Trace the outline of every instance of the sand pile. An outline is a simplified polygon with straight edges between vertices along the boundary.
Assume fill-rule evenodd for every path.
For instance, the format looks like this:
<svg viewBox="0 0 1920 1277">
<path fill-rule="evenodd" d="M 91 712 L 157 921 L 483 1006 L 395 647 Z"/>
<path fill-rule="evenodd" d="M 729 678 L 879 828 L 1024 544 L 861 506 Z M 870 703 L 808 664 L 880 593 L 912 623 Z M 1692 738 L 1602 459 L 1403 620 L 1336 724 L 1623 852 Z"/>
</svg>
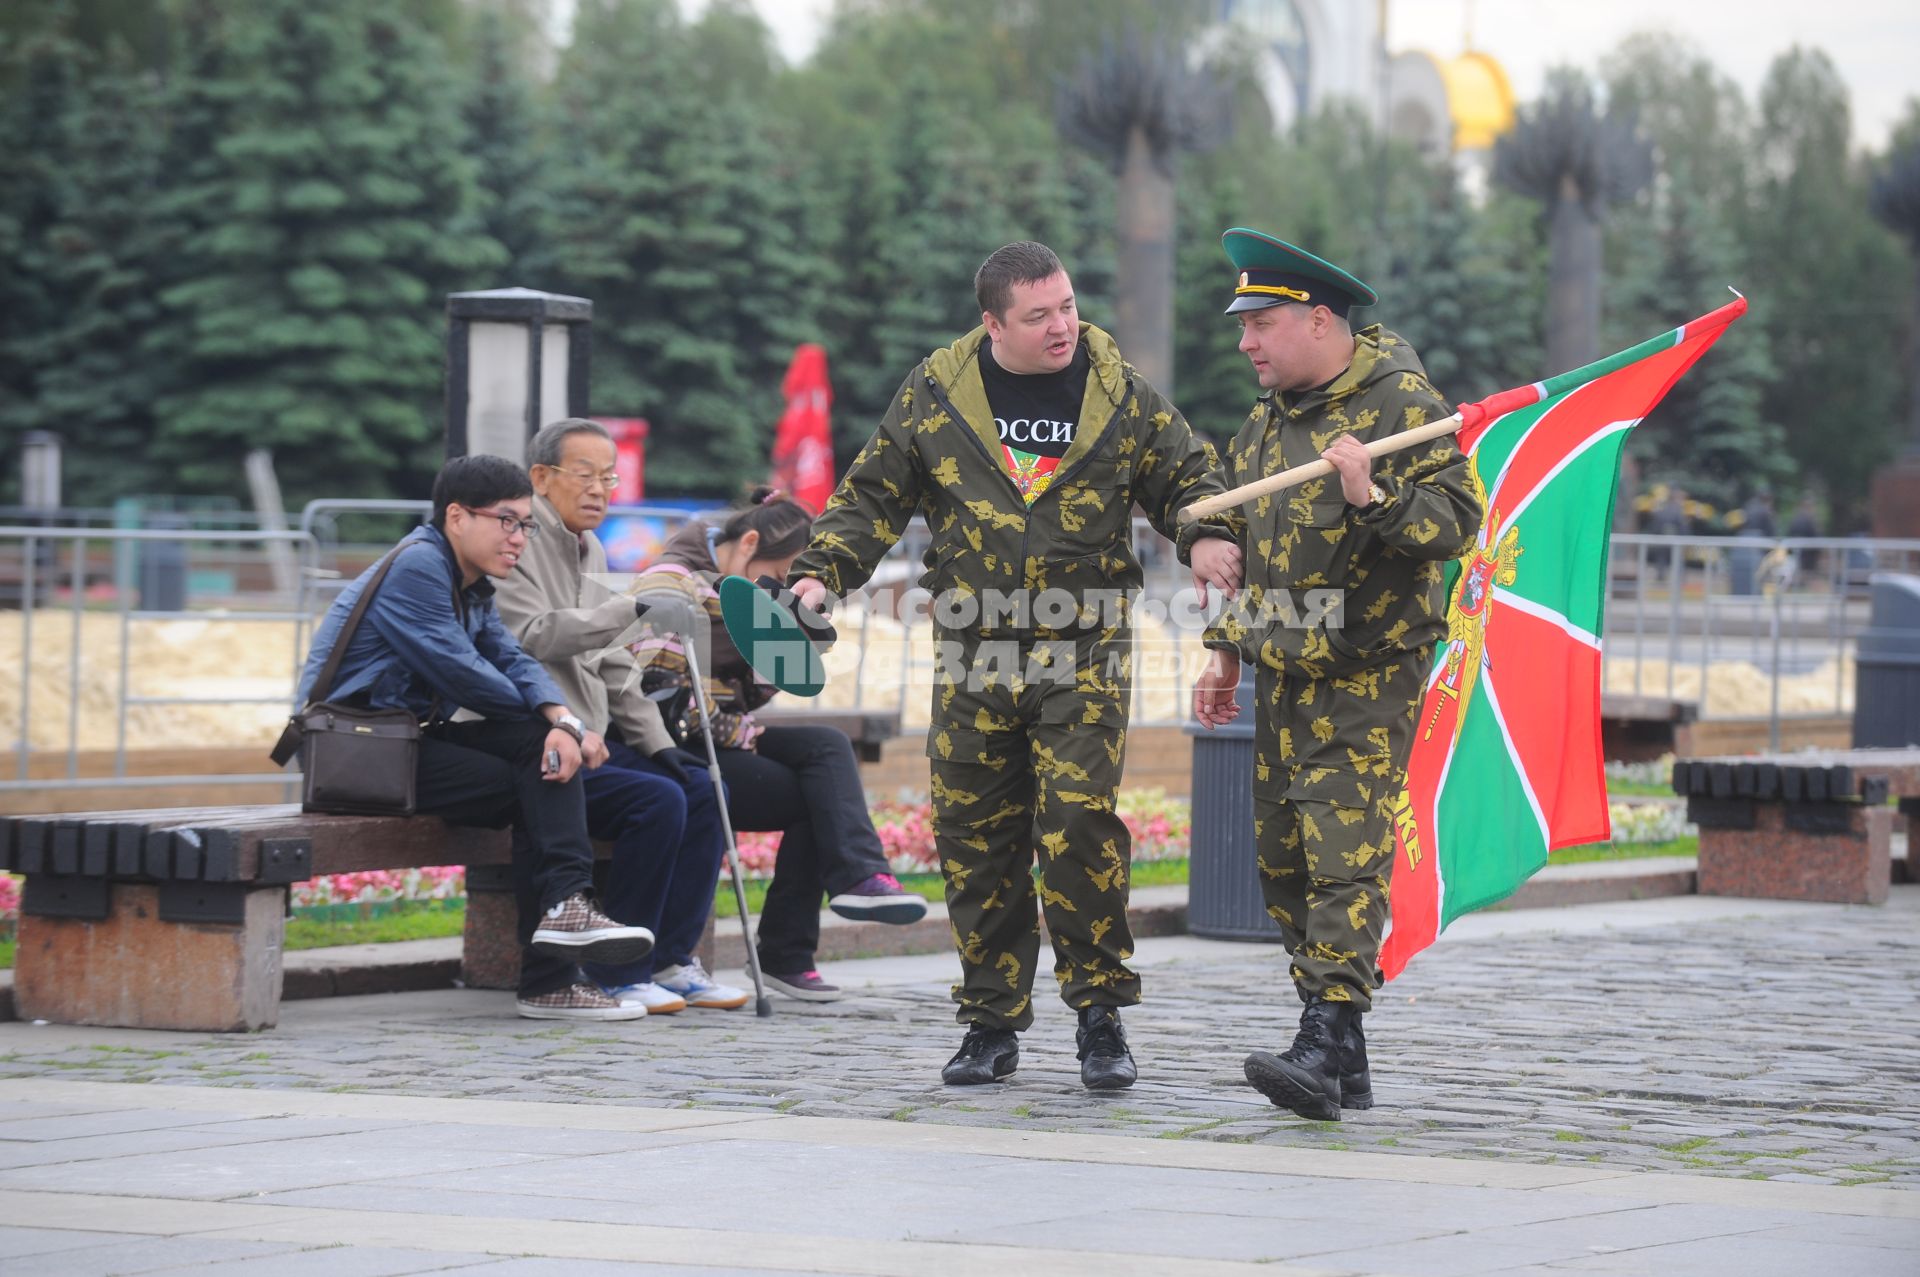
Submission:
<svg viewBox="0 0 1920 1277">
<path fill-rule="evenodd" d="M 128 749 L 269 746 L 284 725 L 294 687 L 295 626 L 289 622 L 241 622 L 211 614 L 204 619 L 131 622 L 126 692 L 134 696 L 273 696 L 278 703 L 266 705 L 133 706 L 127 713 Z M 29 741 L 35 751 L 67 749 L 74 630 L 71 611 L 44 608 L 33 614 Z M 84 751 L 115 748 L 121 683 L 121 618 L 116 612 L 82 613 L 80 631 L 78 747 Z M 10 749 L 19 741 L 24 624 L 21 612 L 0 612 L 0 749 Z"/>
<path fill-rule="evenodd" d="M 816 704 L 822 708 L 900 711 L 904 728 L 925 728 L 929 717 L 935 655 L 932 627 L 925 623 L 908 627 L 889 616 L 848 607 L 834 618 L 841 639 L 825 659 L 829 682 Z M 1185 717 L 1191 685 L 1207 657 L 1198 632 L 1147 619 L 1136 621 L 1134 722 L 1179 721 Z M 796 707 L 801 703 L 787 698 L 781 707 Z"/>
<path fill-rule="evenodd" d="M 1767 716 L 1772 704 L 1772 682 L 1767 672 L 1746 661 L 1715 661 L 1708 664 L 1702 717 Z M 1779 708 L 1782 714 L 1815 713 L 1850 713 L 1853 707 L 1855 675 L 1853 654 L 1847 652 L 1837 664 L 1829 660 L 1810 672 L 1780 678 Z M 1698 663 L 1682 663 L 1673 668 L 1673 697 L 1700 703 L 1702 676 Z M 1626 694 L 1634 693 L 1634 666 L 1630 658 L 1614 658 L 1605 662 L 1605 691 Z M 1642 663 L 1641 694 L 1656 696 L 1667 695 L 1668 661 L 1649 658 Z M 1834 700 L 1838 685 L 1839 703 Z"/>
</svg>

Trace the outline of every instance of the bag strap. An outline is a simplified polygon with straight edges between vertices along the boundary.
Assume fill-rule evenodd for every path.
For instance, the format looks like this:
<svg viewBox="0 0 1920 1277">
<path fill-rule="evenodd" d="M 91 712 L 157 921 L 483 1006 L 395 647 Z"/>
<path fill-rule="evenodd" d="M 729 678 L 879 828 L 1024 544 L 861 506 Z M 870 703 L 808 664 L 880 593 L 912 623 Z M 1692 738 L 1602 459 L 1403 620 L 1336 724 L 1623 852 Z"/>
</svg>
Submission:
<svg viewBox="0 0 1920 1277">
<path fill-rule="evenodd" d="M 389 551 L 355 603 L 314 683 L 309 696 L 309 704 L 324 702 L 331 691 L 344 655 L 367 611 L 374 596 L 390 570 L 404 544 Z"/>
<path fill-rule="evenodd" d="M 307 705 L 324 702 L 332 687 L 347 648 L 366 613 L 374 596 L 405 543 L 388 552 L 356 601 L 311 689 Z M 298 750 L 301 736 L 296 716 L 289 723 L 269 756 L 277 767 L 284 767 Z"/>
</svg>

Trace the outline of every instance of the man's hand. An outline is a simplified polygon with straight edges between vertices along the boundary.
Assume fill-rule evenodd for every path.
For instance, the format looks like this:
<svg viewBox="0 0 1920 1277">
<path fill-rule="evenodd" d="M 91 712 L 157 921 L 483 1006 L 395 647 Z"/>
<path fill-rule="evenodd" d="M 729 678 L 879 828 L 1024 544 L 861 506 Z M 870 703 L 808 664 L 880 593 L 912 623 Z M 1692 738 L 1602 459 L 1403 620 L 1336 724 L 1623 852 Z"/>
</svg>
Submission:
<svg viewBox="0 0 1920 1277">
<path fill-rule="evenodd" d="M 1239 658 L 1231 653 L 1214 650 L 1195 685 L 1193 707 L 1195 718 L 1209 729 L 1231 722 L 1240 713 L 1235 693 L 1240 680 Z"/>
<path fill-rule="evenodd" d="M 1343 493 L 1350 505 L 1364 507 L 1371 503 L 1371 457 L 1361 443 L 1350 434 L 1341 436 L 1321 454 L 1322 458 L 1332 464 L 1339 476 Z"/>
<path fill-rule="evenodd" d="M 1237 541 L 1221 537 L 1207 536 L 1195 540 L 1190 552 L 1194 586 L 1203 607 L 1208 601 L 1208 586 L 1218 589 L 1224 598 L 1233 599 L 1243 582 L 1243 556 Z"/>
<path fill-rule="evenodd" d="M 667 747 L 650 755 L 652 761 L 670 774 L 682 785 L 689 784 L 694 772 L 704 772 L 708 766 L 705 760 L 685 749 L 678 747 Z"/>
<path fill-rule="evenodd" d="M 550 731 L 545 739 L 541 763 L 543 781 L 563 784 L 571 780 L 580 767 L 583 759 L 580 745 L 568 731 L 556 727 Z M 558 754 L 560 766 L 557 771 L 549 771 L 546 766 L 548 755 Z"/>
<path fill-rule="evenodd" d="M 589 770 L 595 770 L 608 761 L 610 753 L 602 735 L 594 732 L 586 732 L 581 750 L 585 767 Z"/>
<path fill-rule="evenodd" d="M 792 586 L 793 594 L 800 604 L 825 615 L 824 603 L 829 593 L 823 582 L 811 577 L 803 577 Z"/>
</svg>

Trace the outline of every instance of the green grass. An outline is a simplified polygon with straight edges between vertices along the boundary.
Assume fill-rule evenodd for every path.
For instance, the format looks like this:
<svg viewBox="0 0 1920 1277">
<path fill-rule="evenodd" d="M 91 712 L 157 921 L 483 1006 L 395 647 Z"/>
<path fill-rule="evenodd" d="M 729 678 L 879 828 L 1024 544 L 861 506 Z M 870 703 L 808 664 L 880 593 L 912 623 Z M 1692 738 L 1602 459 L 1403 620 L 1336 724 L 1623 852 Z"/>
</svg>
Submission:
<svg viewBox="0 0 1920 1277">
<path fill-rule="evenodd" d="M 459 935 L 464 931 L 465 901 L 435 901 L 436 908 L 397 911 L 378 918 L 322 920 L 296 916 L 287 921 L 284 946 L 288 951 L 345 945 L 439 938 Z"/>
<path fill-rule="evenodd" d="M 1676 796 L 1669 781 L 1649 782 L 1608 777 L 1606 784 L 1610 797 L 1657 797 L 1672 798 Z"/>
<path fill-rule="evenodd" d="M 1549 863 L 1563 864 L 1659 857 L 1694 857 L 1698 855 L 1698 836 L 1689 836 L 1656 843 L 1618 844 L 1608 843 L 1591 844 L 1552 852 Z"/>
</svg>

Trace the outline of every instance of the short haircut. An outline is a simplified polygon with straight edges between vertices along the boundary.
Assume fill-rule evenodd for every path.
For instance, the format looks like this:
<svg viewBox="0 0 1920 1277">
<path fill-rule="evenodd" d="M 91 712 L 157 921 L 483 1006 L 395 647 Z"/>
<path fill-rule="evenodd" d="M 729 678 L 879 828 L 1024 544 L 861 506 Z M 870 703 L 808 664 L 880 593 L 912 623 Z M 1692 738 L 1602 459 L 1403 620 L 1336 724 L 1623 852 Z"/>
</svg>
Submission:
<svg viewBox="0 0 1920 1277">
<path fill-rule="evenodd" d="M 591 434 L 612 443 L 612 437 L 606 428 L 597 422 L 583 418 L 565 418 L 546 425 L 535 434 L 528 447 L 528 464 L 557 467 L 561 460 L 566 439 L 577 434 Z"/>
<path fill-rule="evenodd" d="M 1011 304 L 1014 285 L 1038 282 L 1065 271 L 1056 254 L 1045 245 L 1030 240 L 1005 245 L 991 254 L 977 270 L 974 282 L 977 300 L 983 312 L 1002 317 Z"/>
<path fill-rule="evenodd" d="M 500 501 L 531 497 L 534 488 L 526 470 L 503 457 L 482 454 L 458 457 L 448 461 L 436 477 L 432 491 L 432 526 L 444 532 L 447 507 L 452 504 L 458 504 L 470 510 L 481 509 Z"/>
</svg>

